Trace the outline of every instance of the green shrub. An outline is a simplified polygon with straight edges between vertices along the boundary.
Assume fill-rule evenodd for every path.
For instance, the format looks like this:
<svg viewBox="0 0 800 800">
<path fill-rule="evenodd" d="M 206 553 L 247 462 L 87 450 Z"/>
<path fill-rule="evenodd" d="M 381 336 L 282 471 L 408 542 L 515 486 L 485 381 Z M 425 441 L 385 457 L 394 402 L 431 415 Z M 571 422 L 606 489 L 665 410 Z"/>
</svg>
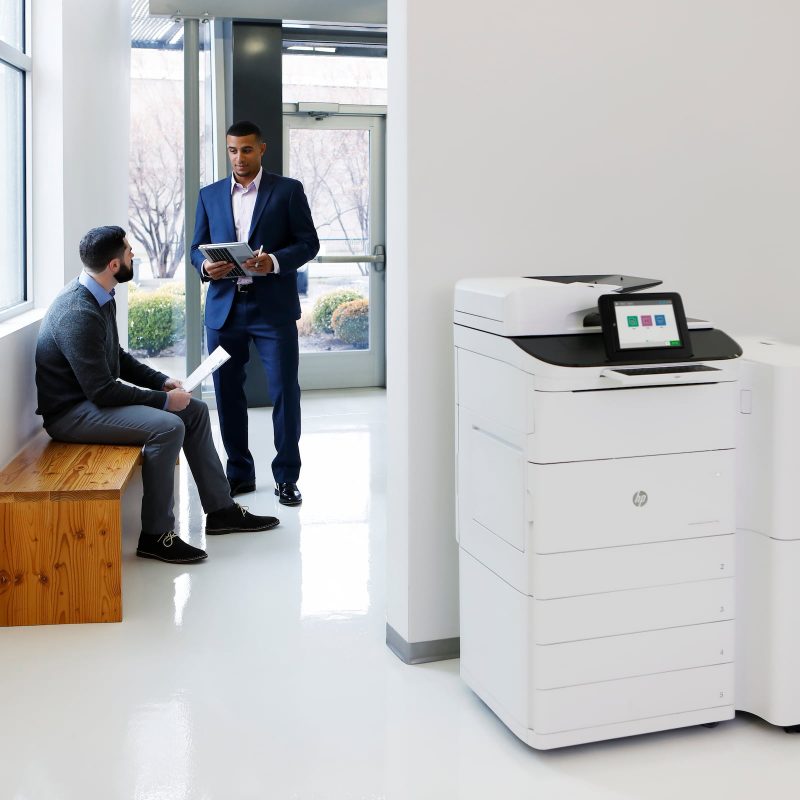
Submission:
<svg viewBox="0 0 800 800">
<path fill-rule="evenodd" d="M 332 316 L 336 309 L 344 303 L 359 299 L 363 299 L 363 295 L 354 290 L 342 289 L 327 294 L 320 297 L 316 302 L 313 309 L 312 314 L 313 324 L 316 331 L 323 333 L 333 333 L 332 322 Z"/>
<path fill-rule="evenodd" d="M 185 284 L 181 281 L 173 280 L 171 281 L 165 282 L 157 289 L 157 293 L 171 296 L 184 300 L 185 298 Z"/>
<path fill-rule="evenodd" d="M 185 303 L 184 294 L 175 287 L 162 287 L 154 292 L 148 293 L 136 290 L 129 293 L 128 316 L 129 348 L 133 350 L 142 350 L 149 356 L 156 356 L 185 335 Z"/>
<path fill-rule="evenodd" d="M 331 323 L 333 331 L 337 338 L 347 343 L 359 348 L 367 347 L 369 342 L 369 303 L 367 299 L 362 297 L 339 305 L 333 313 Z"/>
</svg>

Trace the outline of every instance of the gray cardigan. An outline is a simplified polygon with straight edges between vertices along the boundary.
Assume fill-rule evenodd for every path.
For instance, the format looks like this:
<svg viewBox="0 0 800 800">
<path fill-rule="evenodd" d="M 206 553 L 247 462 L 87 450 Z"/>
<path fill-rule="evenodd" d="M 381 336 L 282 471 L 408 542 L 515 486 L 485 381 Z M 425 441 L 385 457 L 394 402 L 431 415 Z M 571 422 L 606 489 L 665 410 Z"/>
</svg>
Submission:
<svg viewBox="0 0 800 800">
<path fill-rule="evenodd" d="M 37 414 L 42 415 L 45 428 L 73 407 L 87 399 L 99 407 L 134 405 L 145 405 L 160 409 L 165 407 L 166 395 L 162 388 L 168 376 L 141 363 L 120 347 L 116 322 L 116 305 L 113 299 L 101 308 L 90 291 L 75 279 L 60 292 L 48 310 L 41 324 L 36 349 L 36 380 L 38 399 Z M 135 386 L 120 382 L 119 378 Z"/>
</svg>

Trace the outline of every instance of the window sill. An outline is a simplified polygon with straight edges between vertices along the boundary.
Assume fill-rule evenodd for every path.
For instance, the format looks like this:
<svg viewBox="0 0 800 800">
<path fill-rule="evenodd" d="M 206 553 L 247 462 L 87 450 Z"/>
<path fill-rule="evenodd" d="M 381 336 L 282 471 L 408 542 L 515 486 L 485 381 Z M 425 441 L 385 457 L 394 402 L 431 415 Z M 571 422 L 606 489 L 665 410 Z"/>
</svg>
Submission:
<svg viewBox="0 0 800 800">
<path fill-rule="evenodd" d="M 25 328 L 40 323 L 46 312 L 47 308 L 40 308 L 38 309 L 32 309 L 0 322 L 0 340 L 12 336 Z"/>
</svg>

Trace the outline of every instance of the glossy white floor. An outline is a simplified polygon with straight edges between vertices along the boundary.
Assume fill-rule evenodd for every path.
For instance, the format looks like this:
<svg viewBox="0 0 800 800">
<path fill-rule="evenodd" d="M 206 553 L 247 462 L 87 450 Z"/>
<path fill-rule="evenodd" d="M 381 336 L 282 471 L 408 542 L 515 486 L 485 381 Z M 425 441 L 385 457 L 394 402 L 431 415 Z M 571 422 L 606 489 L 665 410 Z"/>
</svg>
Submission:
<svg viewBox="0 0 800 800">
<path fill-rule="evenodd" d="M 385 648 L 385 403 L 382 391 L 365 390 L 304 394 L 303 490 L 306 500 L 298 511 L 275 505 L 269 479 L 271 429 L 268 410 L 251 413 L 251 439 L 259 467 L 259 492 L 243 499 L 256 511 L 278 513 L 283 525 L 271 533 L 210 538 L 208 562 L 187 570 L 134 557 L 136 529 L 127 529 L 124 544 L 124 620 L 122 624 L 0 629 L 0 800 L 331 800 L 515 798 L 624 800 L 796 796 L 800 741 L 747 715 L 713 729 L 697 728 L 539 754 L 521 744 L 459 680 L 457 661 L 407 667 Z M 196 496 L 183 474 L 180 503 L 181 531 L 197 544 L 205 543 Z"/>
</svg>

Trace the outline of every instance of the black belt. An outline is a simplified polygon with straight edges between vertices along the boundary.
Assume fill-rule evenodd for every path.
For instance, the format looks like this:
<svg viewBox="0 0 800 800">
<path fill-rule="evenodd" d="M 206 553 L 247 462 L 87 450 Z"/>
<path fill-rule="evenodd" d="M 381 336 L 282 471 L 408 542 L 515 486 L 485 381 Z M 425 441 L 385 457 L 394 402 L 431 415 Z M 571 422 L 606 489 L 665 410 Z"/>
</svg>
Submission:
<svg viewBox="0 0 800 800">
<path fill-rule="evenodd" d="M 243 284 L 237 283 L 236 286 L 236 290 L 237 294 L 246 294 L 250 291 L 253 284 L 251 283 L 247 283 Z"/>
</svg>

